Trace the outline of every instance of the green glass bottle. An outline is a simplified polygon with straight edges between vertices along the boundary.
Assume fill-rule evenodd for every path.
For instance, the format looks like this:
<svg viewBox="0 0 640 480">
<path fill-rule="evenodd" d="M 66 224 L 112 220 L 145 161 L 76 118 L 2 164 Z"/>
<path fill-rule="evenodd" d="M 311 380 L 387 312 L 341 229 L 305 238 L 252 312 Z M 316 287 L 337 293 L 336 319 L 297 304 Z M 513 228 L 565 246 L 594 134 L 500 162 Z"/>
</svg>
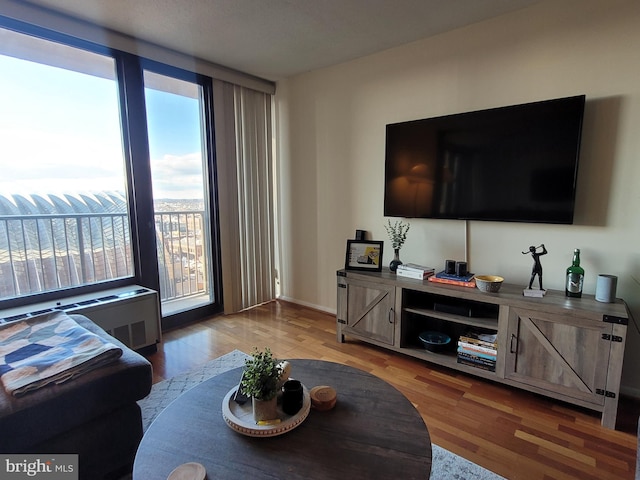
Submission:
<svg viewBox="0 0 640 480">
<path fill-rule="evenodd" d="M 581 298 L 582 293 L 584 278 L 584 269 L 580 265 L 580 252 L 579 248 L 574 250 L 572 265 L 566 269 L 566 284 L 565 293 L 567 297 Z"/>
</svg>

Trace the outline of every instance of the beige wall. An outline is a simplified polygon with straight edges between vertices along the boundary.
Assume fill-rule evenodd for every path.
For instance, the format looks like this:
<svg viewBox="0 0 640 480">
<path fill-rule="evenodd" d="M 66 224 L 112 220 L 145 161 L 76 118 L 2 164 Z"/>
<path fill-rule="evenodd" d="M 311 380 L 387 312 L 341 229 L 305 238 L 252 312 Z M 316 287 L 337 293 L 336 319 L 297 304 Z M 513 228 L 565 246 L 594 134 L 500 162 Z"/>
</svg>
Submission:
<svg viewBox="0 0 640 480">
<path fill-rule="evenodd" d="M 440 267 L 446 258 L 464 259 L 466 250 L 472 272 L 500 275 L 510 283 L 526 285 L 531 271 L 531 258 L 520 253 L 531 245 L 546 244 L 549 254 L 542 258 L 545 288 L 563 289 L 565 268 L 570 264 L 573 248 L 580 248 L 586 273 L 585 292 L 594 293 L 597 273 L 609 273 L 619 276 L 618 296 L 624 298 L 640 321 L 640 65 L 640 2 L 609 0 L 548 0 L 518 12 L 344 64 L 304 74 L 279 83 L 276 97 L 279 135 L 278 167 L 280 172 L 281 260 L 279 274 L 282 297 L 333 312 L 336 305 L 335 271 L 344 265 L 346 240 L 358 229 L 368 230 L 373 239 L 386 240 L 383 212 L 384 136 L 386 123 L 580 94 L 587 94 L 575 224 L 570 226 L 456 221 L 411 220 L 411 230 L 401 254 L 402 260 Z M 623 378 L 625 391 L 640 395 L 640 337 L 634 325 L 630 325 Z M 384 263 L 389 263 L 392 253 L 387 240 Z"/>
</svg>

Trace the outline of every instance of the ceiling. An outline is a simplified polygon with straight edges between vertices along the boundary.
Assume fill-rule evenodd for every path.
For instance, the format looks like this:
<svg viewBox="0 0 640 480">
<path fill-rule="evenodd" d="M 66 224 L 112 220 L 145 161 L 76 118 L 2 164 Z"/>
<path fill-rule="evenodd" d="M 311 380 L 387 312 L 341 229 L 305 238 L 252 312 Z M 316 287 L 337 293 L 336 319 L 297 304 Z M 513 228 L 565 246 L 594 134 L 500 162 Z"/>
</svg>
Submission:
<svg viewBox="0 0 640 480">
<path fill-rule="evenodd" d="M 76 17 L 143 40 L 269 80 L 276 80 L 357 58 L 491 18 L 532 5 L 541 0 L 30 0 L 30 3 Z"/>
</svg>

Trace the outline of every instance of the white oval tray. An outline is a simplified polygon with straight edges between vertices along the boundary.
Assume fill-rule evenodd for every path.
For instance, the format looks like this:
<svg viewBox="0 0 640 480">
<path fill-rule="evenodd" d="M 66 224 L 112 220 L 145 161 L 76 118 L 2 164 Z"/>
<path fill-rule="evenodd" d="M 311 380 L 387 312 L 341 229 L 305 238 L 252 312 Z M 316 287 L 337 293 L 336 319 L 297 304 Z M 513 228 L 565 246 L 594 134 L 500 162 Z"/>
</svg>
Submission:
<svg viewBox="0 0 640 480">
<path fill-rule="evenodd" d="M 231 389 L 224 398 L 222 404 L 222 414 L 225 421 L 230 428 L 244 435 L 256 437 L 267 437 L 281 435 L 299 426 L 306 418 L 310 412 L 311 402 L 309 392 L 303 384 L 303 404 L 300 410 L 294 415 L 288 415 L 283 412 L 279 403 L 278 408 L 278 416 L 281 422 L 271 425 L 258 425 L 253 418 L 253 412 L 251 398 L 244 405 L 238 405 L 233 398 L 238 386 Z"/>
</svg>

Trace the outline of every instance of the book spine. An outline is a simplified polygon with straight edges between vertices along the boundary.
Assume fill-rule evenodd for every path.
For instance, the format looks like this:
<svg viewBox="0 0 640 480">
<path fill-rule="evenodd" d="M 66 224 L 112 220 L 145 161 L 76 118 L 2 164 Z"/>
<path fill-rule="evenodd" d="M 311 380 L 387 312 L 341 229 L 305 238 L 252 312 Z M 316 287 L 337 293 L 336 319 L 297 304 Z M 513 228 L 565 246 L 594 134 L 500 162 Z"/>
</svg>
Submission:
<svg viewBox="0 0 640 480">
<path fill-rule="evenodd" d="M 441 271 L 435 274 L 438 278 L 454 280 L 459 281 L 463 281 L 467 282 L 471 280 L 476 275 L 472 273 L 463 276 L 459 276 L 454 274 L 445 273 L 444 271 Z"/>
<path fill-rule="evenodd" d="M 458 347 L 457 353 L 460 354 L 479 358 L 484 360 L 496 362 L 497 358 L 497 354 L 490 354 L 482 352 L 479 352 L 472 350 L 465 349 L 464 347 Z"/>
<path fill-rule="evenodd" d="M 488 347 L 481 346 L 474 344 L 469 343 L 460 341 L 458 341 L 458 346 L 466 349 L 472 351 L 476 351 L 482 353 L 491 354 L 495 355 L 497 353 L 497 349 Z"/>
<path fill-rule="evenodd" d="M 492 349 L 497 350 L 497 342 L 490 342 L 466 336 L 459 336 L 459 342 L 461 342 L 479 346 Z"/>
<path fill-rule="evenodd" d="M 412 264 L 400 264 L 397 268 L 398 270 L 402 270 L 417 271 L 427 273 L 434 273 L 434 269 L 429 267 L 423 267 L 418 265 Z"/>
<path fill-rule="evenodd" d="M 396 270 L 396 274 L 401 275 L 409 274 L 412 275 L 417 275 L 423 278 L 433 275 L 433 272 L 429 272 L 410 269 L 399 269 L 399 268 Z"/>
<path fill-rule="evenodd" d="M 476 362 L 474 363 L 483 364 L 489 366 L 495 366 L 497 360 L 493 359 L 489 359 L 466 353 L 462 352 L 458 352 L 458 358 L 461 359 Z"/>
<path fill-rule="evenodd" d="M 457 360 L 457 363 L 488 371 L 495 372 L 496 367 L 494 366 L 496 365 L 487 365 L 482 363 L 478 363 L 475 361 L 462 358 L 459 357 Z"/>
<path fill-rule="evenodd" d="M 428 277 L 430 275 L 429 274 L 416 271 L 406 270 L 400 270 L 399 267 L 396 271 L 396 275 L 407 278 L 421 279 L 422 280 Z"/>
<path fill-rule="evenodd" d="M 455 285 L 459 286 L 475 288 L 476 285 L 474 280 L 469 282 L 465 282 L 457 280 L 452 280 L 443 278 L 439 278 L 433 275 L 428 277 L 428 280 L 432 282 L 446 284 Z"/>
</svg>

